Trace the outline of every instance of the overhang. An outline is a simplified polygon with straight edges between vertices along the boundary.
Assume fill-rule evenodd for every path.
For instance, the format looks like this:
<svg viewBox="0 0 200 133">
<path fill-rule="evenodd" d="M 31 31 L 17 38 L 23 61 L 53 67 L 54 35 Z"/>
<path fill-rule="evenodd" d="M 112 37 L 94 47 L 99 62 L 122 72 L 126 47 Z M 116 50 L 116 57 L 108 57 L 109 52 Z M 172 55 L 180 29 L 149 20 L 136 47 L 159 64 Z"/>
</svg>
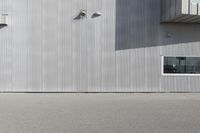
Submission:
<svg viewBox="0 0 200 133">
<path fill-rule="evenodd" d="M 161 22 L 174 22 L 191 23 L 200 23 L 200 4 L 198 0 L 162 0 L 162 4 L 161 11 L 162 13 L 161 18 Z"/>
</svg>

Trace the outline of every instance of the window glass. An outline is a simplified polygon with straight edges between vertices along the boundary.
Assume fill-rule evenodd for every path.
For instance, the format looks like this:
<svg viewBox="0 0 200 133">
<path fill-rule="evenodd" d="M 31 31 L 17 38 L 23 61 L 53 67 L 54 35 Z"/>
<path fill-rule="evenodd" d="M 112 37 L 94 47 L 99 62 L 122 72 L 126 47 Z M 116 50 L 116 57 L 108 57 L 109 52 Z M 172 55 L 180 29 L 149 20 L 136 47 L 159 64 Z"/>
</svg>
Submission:
<svg viewBox="0 0 200 133">
<path fill-rule="evenodd" d="M 164 57 L 164 73 L 167 74 L 173 73 L 182 74 L 200 74 L 200 57 Z"/>
<path fill-rule="evenodd" d="M 193 3 L 200 3 L 200 0 L 192 0 Z"/>
</svg>

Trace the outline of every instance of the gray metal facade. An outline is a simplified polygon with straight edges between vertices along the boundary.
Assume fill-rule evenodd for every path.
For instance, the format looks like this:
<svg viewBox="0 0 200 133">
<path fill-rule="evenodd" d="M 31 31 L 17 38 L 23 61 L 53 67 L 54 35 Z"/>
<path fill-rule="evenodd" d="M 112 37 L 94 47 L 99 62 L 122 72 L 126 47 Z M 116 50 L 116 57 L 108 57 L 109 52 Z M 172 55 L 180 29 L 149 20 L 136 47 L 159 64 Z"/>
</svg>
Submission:
<svg viewBox="0 0 200 133">
<path fill-rule="evenodd" d="M 0 0 L 0 14 L 8 14 L 8 27 L 0 27 L 0 91 L 21 92 L 196 92 L 200 91 L 200 76 L 161 76 L 161 56 L 200 56 L 200 24 L 160 23 L 161 13 L 161 0 Z M 81 9 L 87 10 L 87 17 L 82 19 L 75 19 Z M 97 11 L 101 12 L 102 16 L 96 17 L 92 17 L 93 13 Z"/>
</svg>

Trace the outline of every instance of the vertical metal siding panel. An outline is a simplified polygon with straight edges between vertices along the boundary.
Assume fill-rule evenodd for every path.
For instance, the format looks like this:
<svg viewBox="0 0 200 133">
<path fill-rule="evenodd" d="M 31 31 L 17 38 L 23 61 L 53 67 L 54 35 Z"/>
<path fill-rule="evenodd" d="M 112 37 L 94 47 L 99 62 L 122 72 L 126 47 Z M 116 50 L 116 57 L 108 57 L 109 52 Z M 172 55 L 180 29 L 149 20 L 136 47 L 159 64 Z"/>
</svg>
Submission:
<svg viewBox="0 0 200 133">
<path fill-rule="evenodd" d="M 137 56 L 137 52 L 135 52 L 140 49 L 135 50 L 131 50 L 130 53 L 130 64 L 131 72 L 130 70 L 131 76 L 131 87 L 135 92 L 140 90 L 138 90 L 139 88 L 137 80 L 141 77 L 137 76 L 136 72 L 137 73 L 139 73 L 138 68 L 139 70 L 138 63 L 138 58 L 137 60 L 135 59 L 139 56 Z"/>
<path fill-rule="evenodd" d="M 189 88 L 185 91 L 188 91 L 191 92 L 189 91 L 194 92 L 200 92 L 200 87 L 198 83 L 200 82 L 200 77 L 190 77 L 189 80 Z"/>
<path fill-rule="evenodd" d="M 115 48 L 115 0 L 102 0 L 102 15 L 103 13 L 102 20 L 102 91 L 110 92 L 111 91 L 117 91 L 116 88 L 116 73 Z"/>
<path fill-rule="evenodd" d="M 189 43 L 187 44 L 179 44 L 178 47 L 179 51 L 177 53 L 178 55 L 182 56 L 186 55 L 184 56 L 190 56 L 191 55 L 190 52 L 188 45 L 189 46 L 193 44 Z"/>
<path fill-rule="evenodd" d="M 116 26 L 117 26 L 116 33 L 116 48 L 122 50 L 124 50 L 131 47 L 138 48 L 144 46 L 144 41 L 145 27 L 144 15 L 145 17 L 145 9 L 146 5 L 144 0 L 137 1 L 125 0 L 118 0 L 117 2 L 117 6 L 116 13 L 117 11 Z M 160 22 L 160 17 L 159 20 Z"/>
<path fill-rule="evenodd" d="M 166 20 L 170 20 L 171 16 L 171 10 L 168 9 L 172 9 L 170 8 L 171 4 L 171 0 L 166 0 L 166 7 L 168 10 L 166 10 Z"/>
<path fill-rule="evenodd" d="M 27 52 L 28 50 L 28 46 L 27 37 L 29 33 L 29 31 L 27 31 L 27 12 L 28 10 L 27 3 L 28 5 L 27 0 L 19 0 L 17 1 L 13 0 L 12 3 L 14 5 L 13 8 L 13 14 L 12 18 L 13 22 L 13 31 L 12 29 L 13 35 L 13 55 L 12 53 L 13 59 L 13 66 L 12 64 L 13 78 L 12 80 L 13 84 L 13 90 L 16 91 L 26 91 L 28 87 L 28 83 L 27 78 L 28 80 L 27 73 L 28 69 L 27 64 L 28 56 Z"/>
<path fill-rule="evenodd" d="M 130 69 L 131 67 L 131 83 L 132 91 L 137 92 L 141 92 L 146 90 L 145 77 L 145 49 L 143 48 L 137 48 L 139 49 L 135 49 L 130 51 L 131 59 L 131 64 Z"/>
<path fill-rule="evenodd" d="M 186 48 L 190 55 L 192 56 L 196 56 L 196 57 L 200 56 L 200 51 L 199 53 L 200 49 L 200 43 L 198 42 L 193 42 L 185 45 L 187 45 L 187 47 Z"/>
<path fill-rule="evenodd" d="M 32 60 L 30 54 L 31 56 L 30 52 L 31 54 L 32 40 L 32 20 L 33 16 L 32 15 L 33 7 L 32 0 L 27 0 L 27 31 L 29 31 L 29 35 L 28 33 L 26 38 L 27 42 L 27 86 L 26 90 L 29 92 L 33 91 L 31 86 L 30 85 L 30 77 L 31 73 L 30 69 L 32 65 L 31 64 Z"/>
<path fill-rule="evenodd" d="M 138 23 L 141 23 L 140 27 L 142 27 L 145 29 L 142 29 L 142 36 L 143 44 L 141 44 L 140 45 L 141 48 L 141 45 L 147 49 L 150 47 L 155 46 L 156 46 L 159 39 L 159 34 L 160 36 L 159 29 L 158 25 L 160 25 L 160 17 L 157 16 L 160 16 L 160 12 L 157 11 L 160 10 L 159 5 L 160 7 L 160 2 L 155 0 L 151 0 L 145 1 L 147 0 L 143 1 L 144 5 L 142 10 L 143 10 L 142 17 L 141 15 L 141 20 L 142 22 L 139 21 Z M 132 34 L 134 34 L 133 32 Z"/>
<path fill-rule="evenodd" d="M 80 67 L 79 65 L 80 71 L 80 90 L 84 92 L 87 91 L 88 85 L 87 87 L 88 81 L 88 54 L 90 57 L 90 53 L 88 53 L 88 39 L 91 39 L 90 36 L 88 37 L 87 33 L 91 31 L 89 29 L 88 31 L 87 23 L 87 21 L 88 23 L 87 18 L 82 20 L 81 19 L 80 27 L 81 25 L 80 30 L 81 30 L 80 39 L 81 44 L 80 47 Z M 87 10 L 87 5 L 88 4 L 86 0 L 84 0 L 82 5 L 82 9 Z M 87 11 L 87 15 L 88 15 L 88 11 Z M 89 17 L 90 17 L 90 16 L 86 16 Z"/>
<path fill-rule="evenodd" d="M 146 86 L 145 88 L 147 92 L 151 91 L 152 92 L 159 91 L 159 75 L 160 73 L 159 68 L 160 64 L 159 60 L 160 60 L 159 50 L 157 46 L 153 47 L 152 48 L 152 44 L 150 44 L 150 42 L 155 43 L 154 46 L 158 40 L 159 32 L 158 26 L 156 26 L 160 24 L 160 18 L 157 16 L 160 16 L 160 12 L 157 12 L 157 10 L 153 10 L 151 9 L 156 9 L 161 3 L 158 1 L 152 0 L 147 1 L 144 2 L 145 7 L 144 11 L 145 11 L 144 15 L 145 17 L 143 18 L 145 30 L 144 32 L 145 38 L 144 36 L 145 43 L 144 48 L 145 46 L 145 64 L 144 68 L 145 72 L 145 78 L 144 76 Z M 149 10 L 152 10 L 150 13 Z M 153 28 L 154 30 L 151 29 Z"/>
<path fill-rule="evenodd" d="M 73 59 L 72 64 L 72 70 L 73 68 L 72 72 L 73 72 L 72 76 L 73 86 L 73 90 L 78 90 L 76 91 L 80 90 L 78 89 L 80 85 L 79 72 L 80 74 L 79 65 L 80 67 L 79 55 L 80 54 L 78 54 L 80 50 L 79 51 L 80 39 L 80 20 L 76 20 L 76 18 L 81 8 L 81 3 L 78 2 L 81 0 L 73 0 L 72 3 L 72 20 L 73 18 L 72 23 L 72 61 Z"/>
<path fill-rule="evenodd" d="M 72 24 L 72 4 L 71 0 L 58 0 L 59 3 L 58 8 L 58 49 L 58 85 L 59 91 L 72 91 L 73 88 L 72 83 L 72 42 L 71 28 Z"/>
<path fill-rule="evenodd" d="M 87 0 L 87 12 L 88 10 L 87 15 L 88 15 L 87 20 L 87 44 L 88 42 L 87 47 L 87 54 L 88 52 L 87 59 L 88 59 L 87 62 L 88 64 L 87 69 L 88 73 L 87 74 L 88 80 L 87 84 L 88 88 L 87 86 L 87 91 L 96 91 L 97 89 L 97 87 L 93 86 L 93 82 L 94 84 L 96 80 L 96 77 L 92 76 L 94 75 L 99 72 L 97 71 L 99 70 L 94 69 L 96 68 L 96 64 L 95 59 L 96 61 L 96 55 L 95 55 L 97 51 L 95 51 L 96 42 L 95 41 L 96 38 L 95 33 L 96 35 L 95 28 L 95 23 L 94 19 L 90 18 L 92 17 L 92 12 L 93 14 L 96 10 L 96 4 L 97 0 Z"/>
<path fill-rule="evenodd" d="M 11 27 L 0 27 L 0 60 L 0 91 L 3 91 L 10 90 L 12 86 L 11 85 L 12 74 L 11 70 L 12 70 L 11 66 L 12 60 L 12 44 Z M 8 8 L 11 2 L 9 1 L 11 0 L 1 0 L 0 3 L 1 7 L 0 10 L 0 14 L 2 14 L 11 13 L 11 12 Z M 11 21 L 9 21 L 9 24 L 11 24 Z"/>
<path fill-rule="evenodd" d="M 167 10 L 166 5 L 166 1 L 168 0 L 161 0 L 161 20 L 166 20 L 165 16 L 166 18 L 166 8 Z"/>
<path fill-rule="evenodd" d="M 149 24 L 149 17 L 146 11 L 148 10 L 151 3 L 151 1 L 148 1 L 148 3 L 146 3 L 146 0 L 141 0 L 143 1 L 137 1 L 137 9 L 138 13 L 137 14 L 141 13 L 141 15 L 137 15 L 137 19 L 135 20 L 133 15 L 132 17 L 132 22 L 135 22 L 135 26 L 133 27 L 137 27 L 137 42 L 133 42 L 136 43 L 140 48 L 141 46 L 144 48 L 140 49 L 141 53 L 139 54 L 139 58 L 136 59 L 140 61 L 138 61 L 140 65 L 139 71 L 141 72 L 141 76 L 138 80 L 139 85 L 141 85 L 138 90 L 140 92 L 146 92 L 147 88 L 147 70 L 148 72 L 146 65 L 146 47 L 148 43 L 146 43 L 147 40 L 152 38 L 153 37 L 145 38 L 144 36 L 148 31 L 146 23 L 148 22 Z M 130 34 L 133 36 L 134 34 L 134 32 Z M 145 18 L 146 17 L 148 18 L 146 21 Z M 130 30 L 131 28 L 131 24 L 129 28 Z M 134 5 L 134 3 L 131 4 Z M 139 76 L 139 75 L 140 74 L 136 75 Z M 141 7 L 143 8 L 140 8 Z M 130 37 L 131 39 L 131 36 Z"/>
<path fill-rule="evenodd" d="M 129 28 L 127 29 L 131 30 L 131 32 L 131 36 L 129 36 L 129 38 L 132 38 L 132 36 L 135 36 L 131 41 L 135 46 L 137 48 L 132 50 L 138 54 L 132 59 L 134 59 L 136 64 L 135 63 L 137 70 L 132 72 L 136 75 L 135 76 L 136 82 L 134 86 L 131 86 L 137 91 L 141 92 L 146 90 L 146 75 L 145 58 L 145 48 L 139 48 L 140 47 L 145 47 L 144 44 L 145 43 L 141 43 L 147 39 L 145 38 L 144 38 L 146 26 L 145 24 L 144 17 L 146 13 L 145 12 L 147 7 L 145 3 L 144 5 L 144 0 L 140 1 L 130 1 L 132 6 L 128 8 L 130 8 L 131 9 L 134 4 L 135 6 L 135 10 L 136 10 L 135 14 L 130 17 L 132 17 L 130 20 Z M 130 27 L 131 27 L 132 23 L 134 23 L 134 31 L 132 31 Z M 139 13 L 142 15 L 137 15 Z M 137 33 L 137 36 L 134 34 Z M 128 32 L 130 32 L 129 30 Z M 138 47 L 139 49 L 137 49 Z M 143 8 L 140 8 L 141 7 Z M 130 11 L 129 12 L 130 14 Z"/>
<path fill-rule="evenodd" d="M 43 88 L 44 90 L 42 91 L 57 91 L 58 83 L 58 47 L 57 42 L 58 34 L 57 29 L 58 23 L 57 25 L 58 15 L 57 17 L 58 11 L 58 4 L 57 0 L 44 0 L 43 3 Z"/>
<path fill-rule="evenodd" d="M 174 18 L 176 14 L 176 0 L 171 0 L 171 6 L 170 4 L 171 9 L 171 13 L 170 18 Z"/>
<path fill-rule="evenodd" d="M 162 87 L 163 92 L 172 92 L 176 90 L 176 81 L 175 77 L 171 76 L 173 77 L 166 77 L 162 79 L 162 86 L 163 88 Z"/>
<path fill-rule="evenodd" d="M 127 92 L 131 91 L 131 80 L 130 65 L 130 56 L 129 51 L 124 52 L 122 51 L 118 52 L 117 52 L 116 56 L 117 72 L 116 70 L 117 74 L 116 76 L 117 78 L 117 88 L 115 88 L 121 92 Z"/>
<path fill-rule="evenodd" d="M 199 84 L 200 82 L 200 78 L 199 76 L 196 76 L 192 77 L 188 77 L 189 88 L 185 91 L 197 92 L 200 92 L 200 88 Z M 198 57 L 200 56 L 200 52 L 198 51 L 200 51 L 200 47 L 199 42 L 192 42 L 194 43 L 190 43 L 186 44 L 186 48 L 184 49 L 187 49 L 188 53 L 188 55 Z"/>
<path fill-rule="evenodd" d="M 98 17 L 94 17 L 93 15 L 95 12 L 99 12 L 102 13 L 102 0 L 87 0 L 87 4 L 88 14 L 89 15 L 87 24 L 88 28 L 88 34 L 87 32 L 88 38 L 88 78 L 88 89 L 87 91 L 97 92 L 101 91 L 101 60 L 102 34 L 102 17 L 103 15 Z"/>
<path fill-rule="evenodd" d="M 72 60 L 73 58 L 73 90 L 75 91 L 79 91 L 79 92 L 83 91 L 82 88 L 81 84 L 82 82 L 82 78 L 86 78 L 87 77 L 82 77 L 81 73 L 82 69 L 83 66 L 81 66 L 82 62 L 81 59 L 82 47 L 86 47 L 86 42 L 84 42 L 84 38 L 86 38 L 86 30 L 84 33 L 83 29 L 85 28 L 82 28 L 87 26 L 82 23 L 86 23 L 82 21 L 86 21 L 86 18 L 78 19 L 76 19 L 76 18 L 81 10 L 85 10 L 87 9 L 86 2 L 85 0 L 73 0 L 72 3 L 72 18 L 73 16 L 72 25 L 72 51 L 73 55 Z M 85 59 L 85 57 L 83 54 L 84 57 Z M 88 15 L 87 17 L 89 17 Z M 84 54 L 86 53 L 82 53 Z"/>
<path fill-rule="evenodd" d="M 146 81 L 146 91 L 149 92 L 157 92 L 161 91 L 159 90 L 159 86 L 160 70 L 159 72 L 160 68 L 160 58 L 158 50 L 156 47 L 154 47 L 146 49 L 145 54 L 145 63 L 146 71 L 145 75 Z"/>
<path fill-rule="evenodd" d="M 99 17 L 94 19 L 93 21 L 95 21 L 95 51 L 94 49 L 95 56 L 96 58 L 93 57 L 94 62 L 95 66 L 94 65 L 92 74 L 95 74 L 93 75 L 92 76 L 92 88 L 95 88 L 95 91 L 100 91 L 102 90 L 101 86 L 102 80 L 101 76 L 102 77 L 101 73 L 102 63 L 101 56 L 102 58 L 102 16 Z M 102 0 L 97 0 L 96 3 L 96 11 L 100 12 L 101 14 L 102 12 Z"/>
<path fill-rule="evenodd" d="M 176 80 L 175 86 L 176 84 L 175 88 L 176 89 L 172 91 L 179 92 L 187 92 L 188 88 L 189 90 L 189 85 L 188 78 L 190 77 L 174 77 L 176 78 L 175 82 Z"/>
<path fill-rule="evenodd" d="M 182 6 L 181 8 L 182 2 L 182 0 L 176 0 L 176 16 L 181 14 L 181 13 L 182 8 L 181 10 Z"/>
<path fill-rule="evenodd" d="M 28 63 L 29 69 L 29 73 L 28 77 L 29 81 L 29 87 L 31 91 L 41 91 L 43 83 L 42 74 L 42 42 L 43 38 L 42 29 L 43 24 L 42 13 L 42 0 L 30 0 L 29 3 L 31 8 L 29 14 L 30 18 L 29 16 L 30 27 L 29 29 L 31 33 L 31 37 L 29 39 L 29 65 Z"/>
</svg>

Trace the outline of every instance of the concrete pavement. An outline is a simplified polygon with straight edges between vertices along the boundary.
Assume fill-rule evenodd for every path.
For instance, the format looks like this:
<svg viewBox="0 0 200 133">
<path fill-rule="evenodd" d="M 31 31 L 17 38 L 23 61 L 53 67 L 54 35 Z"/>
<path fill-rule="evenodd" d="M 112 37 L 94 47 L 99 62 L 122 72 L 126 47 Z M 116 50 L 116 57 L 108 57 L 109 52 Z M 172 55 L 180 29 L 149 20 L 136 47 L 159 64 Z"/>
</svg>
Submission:
<svg viewBox="0 0 200 133">
<path fill-rule="evenodd" d="M 37 94 L 0 94 L 0 133 L 200 133 L 200 94 L 147 94 L 74 94 L 64 93 L 54 94 L 55 93 L 47 94 Z"/>
</svg>

